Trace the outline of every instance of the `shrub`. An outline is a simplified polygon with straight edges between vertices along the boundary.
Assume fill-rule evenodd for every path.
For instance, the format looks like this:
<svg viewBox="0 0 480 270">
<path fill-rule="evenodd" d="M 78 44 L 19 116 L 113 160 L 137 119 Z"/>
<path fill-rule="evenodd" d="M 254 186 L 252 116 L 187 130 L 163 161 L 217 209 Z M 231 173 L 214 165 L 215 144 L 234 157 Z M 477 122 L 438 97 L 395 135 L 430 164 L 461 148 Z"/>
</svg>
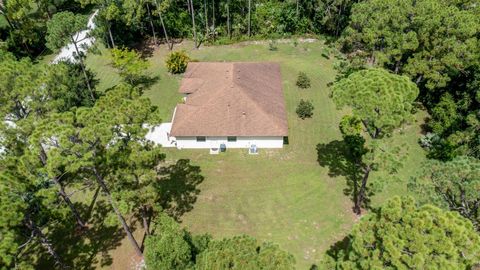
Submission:
<svg viewBox="0 0 480 270">
<path fill-rule="evenodd" d="M 187 65 L 190 60 L 189 56 L 187 55 L 185 51 L 177 51 L 169 54 L 166 61 L 166 66 L 168 71 L 173 74 L 176 74 L 185 72 Z"/>
<path fill-rule="evenodd" d="M 115 48 L 111 50 L 111 58 L 113 67 L 117 69 L 121 77 L 128 83 L 134 86 L 138 85 L 146 76 L 146 70 L 149 66 L 149 64 L 146 60 L 142 59 L 140 54 L 134 50 L 130 50 L 126 48 L 119 49 Z"/>
<path fill-rule="evenodd" d="M 278 50 L 277 41 L 272 39 L 271 41 L 270 39 L 269 46 L 269 50 L 272 51 L 276 51 Z"/>
<path fill-rule="evenodd" d="M 310 101 L 306 101 L 302 99 L 299 104 L 296 110 L 297 115 L 302 119 L 309 118 L 311 118 L 313 115 L 314 106 L 313 105 Z"/>
<path fill-rule="evenodd" d="M 310 88 L 311 84 L 310 80 L 306 74 L 307 73 L 301 72 L 299 72 L 297 79 L 296 85 L 300 88 L 304 89 L 309 88 Z"/>
</svg>

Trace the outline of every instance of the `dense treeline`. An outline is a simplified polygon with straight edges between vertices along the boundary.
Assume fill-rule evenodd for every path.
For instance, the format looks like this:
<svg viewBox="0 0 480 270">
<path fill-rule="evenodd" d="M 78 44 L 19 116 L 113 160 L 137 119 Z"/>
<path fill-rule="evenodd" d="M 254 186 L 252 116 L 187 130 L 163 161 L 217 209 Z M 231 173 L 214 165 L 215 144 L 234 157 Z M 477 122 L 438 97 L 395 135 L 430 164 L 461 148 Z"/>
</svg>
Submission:
<svg viewBox="0 0 480 270">
<path fill-rule="evenodd" d="M 99 21 L 102 26 L 102 35 L 110 45 L 135 43 L 147 36 L 153 38 L 155 43 L 160 38 L 167 43 L 173 38 L 192 38 L 196 40 L 198 45 L 203 42 L 214 42 L 219 39 L 226 40 L 230 39 L 237 40 L 247 37 L 256 36 L 262 38 L 287 36 L 296 34 L 325 33 L 338 36 L 346 24 L 349 12 L 353 1 L 334 1 L 293 0 L 279 1 L 226 0 L 185 1 L 181 0 L 111 1 L 82 0 L 82 4 L 97 3 L 101 10 Z"/>
<path fill-rule="evenodd" d="M 394 130 L 382 128 L 379 124 L 391 128 L 409 122 L 408 118 L 400 119 L 405 114 L 397 112 L 397 105 L 411 113 L 414 107 L 425 107 L 429 114 L 423 127 L 424 135 L 418 140 L 430 159 L 437 160 L 422 165 L 430 170 L 412 182 L 411 188 L 423 197 L 422 203 L 433 203 L 444 208 L 457 211 L 477 225 L 480 211 L 480 200 L 479 175 L 472 172 L 479 169 L 477 163 L 480 156 L 480 10 L 477 4 L 470 1 L 429 0 L 411 1 L 369 0 L 357 3 L 352 6 L 349 22 L 336 43 L 346 56 L 339 66 L 340 75 L 332 87 L 334 100 L 340 105 L 350 105 L 353 109 L 353 115 L 343 119 L 340 128 L 349 151 L 347 159 L 361 176 L 351 175 L 357 192 L 353 195 L 357 214 L 360 206 L 368 207 L 368 200 L 364 197 L 365 192 L 385 183 L 384 179 L 369 179 L 369 163 L 373 170 L 383 169 L 393 173 L 401 167 L 401 149 L 388 149 L 388 138 Z M 417 106 L 412 107 L 414 99 L 402 104 L 410 88 L 404 85 L 391 92 L 400 79 L 369 78 L 368 74 L 379 68 L 386 70 L 385 75 L 406 77 L 419 88 Z M 390 153 L 390 158 L 380 158 L 381 163 L 375 163 L 375 149 L 380 148 L 383 155 Z M 369 136 L 362 135 L 364 129 Z M 393 164 L 393 168 L 386 165 Z"/>
<path fill-rule="evenodd" d="M 130 45 L 142 42 L 146 38 L 151 38 L 153 42 L 172 43 L 175 39 L 194 38 L 199 44 L 205 43 L 234 41 L 254 36 L 258 38 L 269 38 L 305 34 L 327 34 L 335 37 L 340 35 L 348 21 L 351 7 L 355 1 L 324 0 L 320 1 L 306 0 L 265 1 L 245 0 L 205 0 L 201 1 L 179 0 L 81 0 L 45 1 L 37 2 L 29 0 L 17 1 L 5 0 L 0 7 L 5 23 L 0 20 L 0 40 L 4 40 L 9 50 L 20 56 L 35 56 L 47 49 L 45 43 L 46 25 L 55 13 L 65 11 L 86 14 L 94 8 L 99 8 L 99 15 L 96 20 L 97 26 L 96 35 L 105 41 L 108 46 Z"/>
<path fill-rule="evenodd" d="M 5 46 L 9 50 L 13 52 L 18 56 L 36 56 L 42 53 L 46 49 L 45 44 L 45 39 L 47 27 L 47 23 L 55 13 L 62 11 L 83 12 L 80 4 L 73 0 L 42 0 L 38 1 L 30 0 L 21 0 L 17 1 L 3 0 L 0 3 L 0 44 L 5 41 Z"/>
<path fill-rule="evenodd" d="M 480 55 L 479 37 L 480 33 L 480 9 L 474 2 L 466 1 L 425 0 L 419 1 L 379 1 L 372 0 L 359 3 L 353 6 L 350 22 L 339 41 L 340 44 L 352 63 L 349 69 L 353 70 L 367 66 L 379 66 L 390 70 L 395 73 L 409 76 L 419 87 L 421 91 L 419 99 L 431 114 L 425 131 L 432 132 L 422 142 L 428 149 L 432 158 L 447 160 L 459 155 L 467 155 L 479 158 L 480 141 L 479 139 L 480 123 L 479 67 Z M 368 12 L 375 9 L 374 13 Z"/>
</svg>

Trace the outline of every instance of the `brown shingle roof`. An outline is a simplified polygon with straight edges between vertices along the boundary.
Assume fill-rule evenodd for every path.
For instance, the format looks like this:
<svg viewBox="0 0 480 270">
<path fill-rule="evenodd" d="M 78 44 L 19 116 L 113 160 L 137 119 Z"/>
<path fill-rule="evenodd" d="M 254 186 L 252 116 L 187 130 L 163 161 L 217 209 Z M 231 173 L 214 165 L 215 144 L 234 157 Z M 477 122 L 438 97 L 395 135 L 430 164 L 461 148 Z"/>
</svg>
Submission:
<svg viewBox="0 0 480 270">
<path fill-rule="evenodd" d="M 274 63 L 232 62 L 228 63 L 214 62 L 191 62 L 188 66 L 178 92 L 190 94 L 185 103 L 178 105 L 174 116 L 171 133 L 172 136 L 288 136 L 288 130 L 279 64 Z"/>
</svg>

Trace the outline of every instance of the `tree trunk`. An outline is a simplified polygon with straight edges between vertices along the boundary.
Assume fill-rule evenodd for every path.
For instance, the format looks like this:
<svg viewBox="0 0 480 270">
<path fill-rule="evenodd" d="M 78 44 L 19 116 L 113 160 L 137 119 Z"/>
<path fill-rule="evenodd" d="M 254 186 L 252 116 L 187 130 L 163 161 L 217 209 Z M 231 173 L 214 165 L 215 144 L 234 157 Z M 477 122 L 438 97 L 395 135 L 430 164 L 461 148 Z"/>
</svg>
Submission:
<svg viewBox="0 0 480 270">
<path fill-rule="evenodd" d="M 86 71 L 83 60 L 78 49 L 77 43 L 76 42 L 72 35 L 71 37 L 71 40 L 74 45 L 76 51 L 81 67 L 88 89 L 90 93 L 90 96 L 93 102 L 95 102 L 95 98 L 93 94 L 92 87 L 91 89 L 90 81 L 86 72 Z"/>
<path fill-rule="evenodd" d="M 114 47 L 115 49 L 115 43 L 113 37 L 113 35 L 111 29 L 111 25 L 109 21 L 108 23 L 108 30 L 110 41 L 113 49 Z"/>
<path fill-rule="evenodd" d="M 209 32 L 208 17 L 207 2 L 208 1 L 204 0 L 204 7 L 205 19 L 206 35 L 208 37 Z"/>
<path fill-rule="evenodd" d="M 65 191 L 65 189 L 58 176 L 56 176 L 52 179 L 58 188 L 58 192 L 60 196 L 65 202 L 70 209 L 75 219 L 77 224 L 80 228 L 84 228 L 86 227 L 85 223 L 78 212 L 76 208 Z M 40 145 L 40 158 L 41 162 L 44 167 L 47 165 L 47 156 L 45 151 L 42 145 Z"/>
<path fill-rule="evenodd" d="M 39 238 L 41 244 L 47 251 L 52 257 L 54 260 L 56 265 L 61 269 L 65 269 L 67 268 L 65 264 L 62 261 L 49 240 L 37 226 L 33 220 L 28 216 L 27 217 L 27 227 L 33 232 L 35 236 Z"/>
<path fill-rule="evenodd" d="M 0 11 L 0 14 L 2 14 L 6 20 L 7 22 L 7 23 L 11 29 L 12 30 L 14 30 L 15 29 L 12 23 L 9 18 L 6 14 L 6 13 L 2 11 L 1 13 Z"/>
<path fill-rule="evenodd" d="M 230 14 L 229 7 L 230 1 L 228 0 L 227 3 L 227 30 L 229 38 L 230 40 L 231 38 L 231 29 Z"/>
<path fill-rule="evenodd" d="M 363 175 L 361 186 L 359 190 L 358 189 L 358 194 L 356 199 L 355 202 L 354 210 L 355 214 L 360 215 L 361 213 L 361 207 L 365 197 L 367 181 L 368 181 L 369 175 L 371 171 L 371 167 L 369 166 L 368 165 L 365 169 L 364 176 Z"/>
<path fill-rule="evenodd" d="M 71 210 L 72 214 L 73 214 L 75 219 L 77 223 L 80 228 L 86 228 L 85 222 L 83 220 L 72 202 L 69 197 L 66 193 L 63 185 L 59 182 L 57 177 L 54 177 L 53 180 L 57 185 L 59 188 L 59 193 L 60 195 L 66 203 Z"/>
<path fill-rule="evenodd" d="M 193 35 L 194 39 L 195 49 L 198 49 L 198 43 L 196 31 L 195 17 L 194 12 L 193 0 L 187 0 L 188 4 L 189 2 L 190 8 L 192 21 L 192 25 Z"/>
<path fill-rule="evenodd" d="M 298 20 L 299 14 L 299 0 L 296 0 L 296 14 Z"/>
<path fill-rule="evenodd" d="M 159 15 L 162 27 L 166 41 L 167 45 L 170 51 L 171 50 L 173 49 L 173 39 L 170 43 L 169 39 L 164 23 L 162 14 L 160 12 Z"/>
<path fill-rule="evenodd" d="M 213 38 L 214 43 L 215 41 L 215 37 L 216 33 L 215 28 L 215 0 L 212 0 L 212 22 Z"/>
<path fill-rule="evenodd" d="M 251 0 L 248 0 L 248 35 L 250 38 L 251 34 Z"/>
<path fill-rule="evenodd" d="M 109 202 L 113 209 L 125 232 L 126 233 L 129 240 L 133 246 L 138 256 L 144 257 L 143 256 L 143 254 L 129 227 L 126 222 L 123 216 L 119 210 L 116 206 L 110 193 L 108 188 L 105 183 L 104 180 L 96 168 L 92 168 L 95 175 L 96 179 L 102 190 L 106 195 Z"/>
<path fill-rule="evenodd" d="M 394 70 L 395 74 L 398 74 L 400 70 L 401 61 L 399 59 L 397 62 L 396 60 L 395 68 L 395 72 Z"/>
<path fill-rule="evenodd" d="M 141 213 L 142 217 L 143 225 L 145 232 L 146 235 L 150 235 L 149 225 L 148 218 L 148 211 L 147 206 L 143 206 L 142 209 Z"/>
<path fill-rule="evenodd" d="M 147 5 L 147 11 L 150 23 L 151 29 L 153 36 L 155 46 L 158 46 L 157 41 L 155 30 L 153 22 L 153 20 L 150 9 L 150 6 L 147 2 L 146 7 Z"/>
<path fill-rule="evenodd" d="M 420 75 L 417 77 L 416 84 L 418 84 L 422 81 L 423 77 L 423 75 Z"/>
</svg>

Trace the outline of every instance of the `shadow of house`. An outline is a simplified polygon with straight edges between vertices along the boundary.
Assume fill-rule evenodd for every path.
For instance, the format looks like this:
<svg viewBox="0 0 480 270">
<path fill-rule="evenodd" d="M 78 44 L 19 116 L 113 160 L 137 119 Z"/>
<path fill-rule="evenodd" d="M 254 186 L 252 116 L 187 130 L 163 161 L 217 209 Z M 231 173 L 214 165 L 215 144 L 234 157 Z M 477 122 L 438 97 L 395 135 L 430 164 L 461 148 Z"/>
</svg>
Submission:
<svg viewBox="0 0 480 270">
<path fill-rule="evenodd" d="M 157 187 L 160 192 L 160 196 L 161 200 L 159 202 L 164 211 L 178 221 L 183 214 L 192 210 L 195 202 L 200 191 L 197 186 L 205 179 L 201 174 L 201 170 L 199 166 L 190 165 L 190 159 L 180 159 L 175 164 L 160 168 L 158 173 L 160 181 L 158 182 Z"/>
</svg>

